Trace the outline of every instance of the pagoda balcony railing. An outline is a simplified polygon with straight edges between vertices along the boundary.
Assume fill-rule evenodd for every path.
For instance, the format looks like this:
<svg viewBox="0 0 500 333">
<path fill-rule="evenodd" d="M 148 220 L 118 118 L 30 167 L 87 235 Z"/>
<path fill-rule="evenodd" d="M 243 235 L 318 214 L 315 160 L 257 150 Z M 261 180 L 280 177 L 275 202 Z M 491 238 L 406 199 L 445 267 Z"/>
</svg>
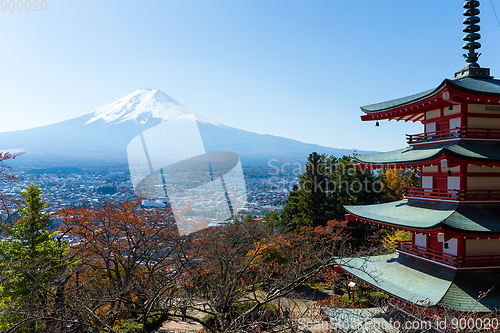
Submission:
<svg viewBox="0 0 500 333">
<path fill-rule="evenodd" d="M 442 189 L 427 188 L 413 187 L 404 187 L 404 194 L 406 198 L 416 198 L 430 200 L 435 199 L 455 201 L 500 201 L 500 190 L 464 190 Z"/>
<path fill-rule="evenodd" d="M 453 255 L 447 254 L 443 252 L 419 246 L 415 245 L 410 241 L 396 241 L 396 248 L 399 253 L 407 254 L 411 254 L 415 256 L 427 259 L 433 261 L 445 264 L 449 266 L 458 267 L 459 263 L 459 258 Z"/>
<path fill-rule="evenodd" d="M 396 248 L 399 253 L 412 255 L 418 257 L 441 263 L 454 267 L 489 267 L 500 266 L 500 255 L 464 256 L 456 256 L 439 251 L 415 245 L 410 241 L 396 241 Z"/>
<path fill-rule="evenodd" d="M 458 138 L 469 138 L 473 139 L 494 140 L 500 140 L 500 129 L 487 129 L 473 128 L 469 128 L 465 127 L 458 127 L 451 129 L 441 130 L 430 132 L 415 134 L 411 135 L 407 134 L 407 144 L 413 144 L 430 141 L 446 140 Z"/>
<path fill-rule="evenodd" d="M 464 258 L 460 257 L 459 258 L 459 267 L 483 267 L 488 266 L 486 267 L 500 266 L 500 255 L 488 255 L 486 256 L 468 256 Z"/>
<path fill-rule="evenodd" d="M 460 256 L 454 256 L 454 255 L 431 249 L 413 244 L 411 241 L 396 241 L 396 248 L 399 253 L 413 255 L 417 257 L 423 258 L 450 266 L 457 267 L 489 267 L 500 266 L 500 255 L 469 256 L 464 257 Z"/>
</svg>

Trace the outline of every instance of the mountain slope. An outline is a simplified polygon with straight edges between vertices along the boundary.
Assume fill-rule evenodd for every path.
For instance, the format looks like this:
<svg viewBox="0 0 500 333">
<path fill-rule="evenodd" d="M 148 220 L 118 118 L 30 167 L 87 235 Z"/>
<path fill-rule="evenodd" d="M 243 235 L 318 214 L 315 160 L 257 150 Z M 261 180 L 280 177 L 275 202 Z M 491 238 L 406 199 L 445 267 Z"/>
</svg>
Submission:
<svg viewBox="0 0 500 333">
<path fill-rule="evenodd" d="M 94 166 L 127 163 L 126 148 L 130 140 L 145 130 L 161 123 L 177 118 L 197 122 L 206 150 L 225 150 L 238 153 L 243 163 L 253 163 L 266 164 L 271 159 L 303 162 L 312 151 L 339 156 L 346 154 L 352 154 L 352 150 L 325 147 L 276 136 L 253 133 L 223 125 L 206 119 L 187 108 L 157 89 L 145 89 L 136 91 L 116 101 L 85 115 L 58 123 L 26 130 L 0 133 L 0 150 L 18 148 L 25 150 L 25 155 L 18 159 L 16 163 L 34 166 Z"/>
</svg>

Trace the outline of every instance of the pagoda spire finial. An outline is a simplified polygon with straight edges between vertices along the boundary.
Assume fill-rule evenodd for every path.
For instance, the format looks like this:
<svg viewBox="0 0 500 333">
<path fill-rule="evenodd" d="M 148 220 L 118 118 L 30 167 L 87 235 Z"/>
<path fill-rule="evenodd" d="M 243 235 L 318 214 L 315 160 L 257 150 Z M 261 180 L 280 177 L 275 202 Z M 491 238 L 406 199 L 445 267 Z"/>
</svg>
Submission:
<svg viewBox="0 0 500 333">
<path fill-rule="evenodd" d="M 464 54 L 465 59 L 467 63 L 466 68 L 479 68 L 478 59 L 481 54 L 475 51 L 480 48 L 481 44 L 477 42 L 482 36 L 476 32 L 480 31 L 480 26 L 476 24 L 479 23 L 481 19 L 476 15 L 479 15 L 480 11 L 477 7 L 480 5 L 479 1 L 472 0 L 470 1 L 466 1 L 463 6 L 465 9 L 463 15 L 466 16 L 463 22 L 466 26 L 462 29 L 466 34 L 462 39 L 467 42 L 461 47 L 466 50 L 469 50 L 468 54 Z"/>
<path fill-rule="evenodd" d="M 465 2 L 463 6 L 465 9 L 463 13 L 465 17 L 463 22 L 466 26 L 462 30 L 466 33 L 463 38 L 466 43 L 461 47 L 469 52 L 463 55 L 467 63 L 464 69 L 455 72 L 455 80 L 464 77 L 491 78 L 489 68 L 481 68 L 477 62 L 481 53 L 476 52 L 477 49 L 481 48 L 481 44 L 477 41 L 482 37 L 478 32 L 481 26 L 477 25 L 480 21 L 479 15 L 480 11 L 477 7 L 480 5 L 479 1 L 474 0 L 470 0 Z"/>
</svg>

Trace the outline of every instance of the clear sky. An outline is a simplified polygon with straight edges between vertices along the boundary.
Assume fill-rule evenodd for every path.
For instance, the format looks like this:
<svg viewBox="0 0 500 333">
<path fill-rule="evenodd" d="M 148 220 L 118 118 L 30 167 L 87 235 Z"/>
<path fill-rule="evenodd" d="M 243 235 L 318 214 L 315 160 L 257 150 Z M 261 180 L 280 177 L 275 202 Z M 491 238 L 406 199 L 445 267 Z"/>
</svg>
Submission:
<svg viewBox="0 0 500 333">
<path fill-rule="evenodd" d="M 141 88 L 158 88 L 189 108 L 209 119 L 245 130 L 276 135 L 327 146 L 381 151 L 400 148 L 406 145 L 404 134 L 422 132 L 421 124 L 383 122 L 377 129 L 372 122 L 360 122 L 360 106 L 405 96 L 435 87 L 465 65 L 462 48 L 462 0 L 384 0 L 380 1 L 366 0 L 157 0 L 126 1 L 120 0 L 45 0 L 46 11 L 0 11 L 0 131 L 20 130 L 53 123 L 83 115 Z M 495 18 L 490 1 L 481 1 L 482 55 L 479 62 L 482 67 L 490 67 L 494 76 L 500 77 L 500 28 Z M 496 10 L 500 12 L 500 0 L 492 0 Z"/>
</svg>

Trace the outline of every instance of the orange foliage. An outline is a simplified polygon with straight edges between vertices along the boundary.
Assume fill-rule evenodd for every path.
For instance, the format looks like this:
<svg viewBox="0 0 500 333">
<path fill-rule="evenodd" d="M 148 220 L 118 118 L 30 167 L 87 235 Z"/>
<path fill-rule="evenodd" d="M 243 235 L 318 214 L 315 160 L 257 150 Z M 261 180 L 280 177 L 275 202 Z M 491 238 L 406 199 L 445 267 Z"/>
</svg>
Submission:
<svg viewBox="0 0 500 333">
<path fill-rule="evenodd" d="M 271 239 L 265 238 L 254 243 L 256 247 L 247 253 L 246 258 L 250 263 L 252 267 L 257 265 L 257 263 L 262 263 L 266 264 L 269 263 L 272 267 L 273 262 L 278 263 L 282 263 L 286 261 L 286 251 L 291 249 L 291 243 L 281 235 Z"/>
<path fill-rule="evenodd" d="M 129 313 L 145 306 L 147 300 L 161 292 L 154 288 L 167 288 L 169 276 L 174 274 L 172 257 L 173 250 L 171 245 L 176 243 L 177 232 L 172 215 L 168 211 L 154 210 L 150 211 L 140 208 L 140 200 L 119 202 L 108 202 L 99 209 L 85 208 L 66 208 L 59 212 L 58 217 L 62 224 L 59 230 L 65 234 L 70 234 L 78 241 L 71 248 L 70 253 L 79 259 L 76 264 L 81 272 L 80 281 L 84 283 L 90 292 L 101 292 L 101 305 L 96 308 L 96 314 L 105 315 L 114 314 L 115 320 L 120 312 Z"/>
<path fill-rule="evenodd" d="M 10 171 L 10 167 L 4 163 L 11 158 L 12 160 L 16 158 L 17 156 L 22 155 L 22 152 L 17 153 L 1 152 L 0 153 L 0 181 L 7 182 L 7 181 L 11 181 L 17 179 Z"/>
</svg>

